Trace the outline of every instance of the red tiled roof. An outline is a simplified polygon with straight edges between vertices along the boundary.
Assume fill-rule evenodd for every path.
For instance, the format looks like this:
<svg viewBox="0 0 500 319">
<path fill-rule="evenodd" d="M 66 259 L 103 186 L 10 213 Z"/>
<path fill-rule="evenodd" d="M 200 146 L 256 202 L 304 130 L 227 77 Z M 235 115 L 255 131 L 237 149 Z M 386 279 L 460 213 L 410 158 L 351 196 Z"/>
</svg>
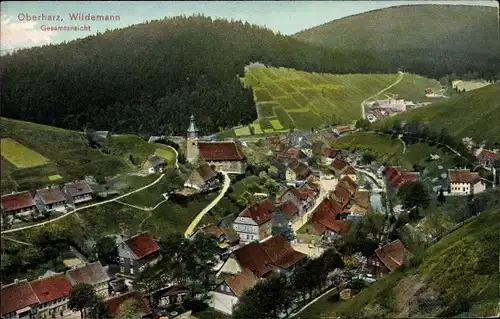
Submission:
<svg viewBox="0 0 500 319">
<path fill-rule="evenodd" d="M 340 150 L 336 149 L 328 148 L 324 148 L 326 149 L 323 149 L 322 153 L 324 157 L 330 158 L 332 159 L 337 157 L 337 156 L 340 152 Z"/>
<path fill-rule="evenodd" d="M 489 150 L 485 149 L 481 149 L 483 150 L 476 156 L 481 160 L 500 160 L 500 154 L 496 152 Z"/>
<path fill-rule="evenodd" d="M 451 183 L 466 183 L 473 184 L 473 185 L 479 182 L 480 178 L 479 173 L 468 170 L 456 169 L 458 170 L 448 170 L 448 175 Z"/>
<path fill-rule="evenodd" d="M 314 197 L 316 193 L 316 191 L 312 189 L 302 188 L 298 189 L 294 188 L 291 188 L 287 191 L 290 192 L 298 199 L 302 201 L 305 201 Z"/>
<path fill-rule="evenodd" d="M 111 314 L 116 318 L 119 314 L 119 309 L 122 304 L 128 300 L 132 300 L 132 301 L 137 303 L 142 313 L 146 315 L 151 313 L 151 312 L 141 293 L 137 291 L 133 291 L 123 294 L 117 296 L 107 299 L 106 303 Z"/>
<path fill-rule="evenodd" d="M 391 271 L 392 271 L 398 268 L 403 264 L 407 254 L 408 250 L 404 246 L 400 240 L 398 239 L 375 250 L 375 253 L 382 263 Z"/>
<path fill-rule="evenodd" d="M 246 217 L 251 218 L 258 224 L 256 225 L 261 225 L 267 222 L 272 219 L 272 214 L 276 211 L 276 207 L 270 199 L 266 199 L 261 202 L 248 207 L 241 213 L 240 213 L 239 217 Z"/>
<path fill-rule="evenodd" d="M 299 213 L 299 209 L 291 202 L 290 201 L 286 201 L 286 202 L 281 204 L 280 207 L 281 211 L 290 219 L 292 218 Z"/>
<path fill-rule="evenodd" d="M 130 238 L 124 242 L 129 248 L 137 257 L 139 260 L 147 256 L 160 250 L 159 246 L 153 238 L 147 233 L 143 233 Z"/>
<path fill-rule="evenodd" d="M 328 220 L 336 220 L 337 215 L 341 214 L 342 210 L 340 206 L 335 202 L 329 198 L 325 198 L 316 208 L 313 213 L 312 218 L 313 221 L 324 225 L 323 221 Z"/>
<path fill-rule="evenodd" d="M 234 257 L 242 269 L 249 269 L 254 273 L 257 278 L 259 278 L 271 271 L 271 267 L 272 261 L 266 253 L 260 243 L 252 242 L 233 252 Z"/>
<path fill-rule="evenodd" d="M 1 287 L 0 296 L 0 316 L 4 317 L 3 316 L 7 314 L 11 313 L 29 306 L 39 304 L 39 301 L 37 297 L 30 284 L 25 280 L 24 280 L 17 283 L 4 286 Z"/>
<path fill-rule="evenodd" d="M 343 160 L 337 159 L 335 159 L 332 163 L 331 165 L 333 169 L 337 172 L 339 172 L 343 170 L 343 169 L 349 165 L 348 163 Z"/>
<path fill-rule="evenodd" d="M 288 169 L 289 168 L 296 174 L 298 178 L 305 179 L 312 174 L 312 172 L 309 167 L 305 164 L 299 161 L 294 161 L 288 165 Z"/>
<path fill-rule="evenodd" d="M 41 189 L 36 191 L 39 196 L 44 204 L 50 204 L 58 202 L 61 202 L 66 200 L 64 193 L 58 188 L 51 188 L 49 189 Z"/>
<path fill-rule="evenodd" d="M 348 232 L 350 226 L 350 222 L 346 220 L 338 220 L 324 219 L 320 221 L 317 222 L 322 225 L 327 229 L 334 232 L 339 234 L 344 235 Z"/>
<path fill-rule="evenodd" d="M 229 286 L 236 296 L 241 297 L 245 291 L 249 289 L 254 286 L 257 282 L 257 278 L 255 276 L 251 271 L 244 268 L 242 272 L 224 281 Z"/>
<path fill-rule="evenodd" d="M 349 126 L 338 126 L 335 128 L 338 132 L 342 134 L 343 133 L 355 130 L 355 127 L 351 125 L 347 125 Z"/>
<path fill-rule="evenodd" d="M 23 192 L 15 194 L 5 195 L 1 197 L 1 201 L 2 207 L 4 212 L 7 212 L 29 207 L 35 206 L 35 202 L 32 196 L 29 192 Z"/>
<path fill-rule="evenodd" d="M 343 207 L 349 203 L 351 194 L 348 190 L 341 185 L 337 185 L 334 192 L 334 195 L 338 201 L 338 202 L 342 204 L 342 208 Z"/>
<path fill-rule="evenodd" d="M 346 189 L 350 191 L 350 193 L 354 193 L 356 191 L 357 187 L 357 184 L 348 176 L 346 175 L 340 179 L 340 182 Z"/>
<path fill-rule="evenodd" d="M 199 153 L 201 158 L 207 161 L 237 161 L 244 160 L 245 157 L 234 142 L 199 142 L 198 145 Z"/>
<path fill-rule="evenodd" d="M 419 173 L 415 172 L 408 172 L 403 170 L 399 170 L 394 168 L 387 168 L 384 172 L 385 175 L 389 183 L 392 187 L 397 187 L 412 181 L 418 181 L 419 179 Z"/>
<path fill-rule="evenodd" d="M 30 282 L 32 288 L 41 304 L 59 299 L 59 298 L 68 297 L 72 287 L 70 282 L 63 274 L 60 274 L 45 278 Z"/>
<path fill-rule="evenodd" d="M 283 152 L 282 156 L 296 158 L 298 159 L 300 156 L 302 151 L 300 150 L 302 149 L 294 148 L 289 148 L 289 149 L 284 152 Z"/>
<path fill-rule="evenodd" d="M 287 269 L 306 257 L 306 255 L 300 252 L 295 251 L 291 246 L 289 242 L 282 236 L 278 235 L 271 238 L 261 244 L 264 250 L 274 264 L 282 268 Z"/>
<path fill-rule="evenodd" d="M 349 175 L 356 175 L 356 171 L 350 166 L 348 166 L 342 173 L 342 174 Z"/>
</svg>

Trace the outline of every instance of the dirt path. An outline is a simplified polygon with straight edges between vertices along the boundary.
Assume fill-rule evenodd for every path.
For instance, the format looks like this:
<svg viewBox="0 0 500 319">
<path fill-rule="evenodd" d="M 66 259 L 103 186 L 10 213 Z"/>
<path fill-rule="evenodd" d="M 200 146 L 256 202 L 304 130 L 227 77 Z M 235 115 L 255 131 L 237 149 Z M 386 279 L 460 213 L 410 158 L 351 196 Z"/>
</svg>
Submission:
<svg viewBox="0 0 500 319">
<path fill-rule="evenodd" d="M 365 103 L 369 100 L 373 99 L 374 98 L 388 90 L 399 83 L 403 78 L 404 77 L 404 73 L 399 71 L 398 74 L 398 79 L 393 83 L 387 87 L 375 94 L 369 97 L 362 102 L 361 101 L 362 119 L 366 119 Z"/>
<path fill-rule="evenodd" d="M 98 206 L 112 202 L 118 201 L 119 199 L 124 198 L 133 194 L 139 192 L 152 186 L 159 182 L 165 175 L 163 173 L 160 177 L 151 183 L 138 189 L 125 194 L 119 196 L 115 198 L 101 202 L 92 204 L 85 206 L 77 208 L 74 210 L 63 215 L 47 221 L 40 223 L 19 228 L 2 231 L 1 234 L 12 233 L 41 226 L 47 224 L 51 223 L 64 218 L 77 212 L 85 209 Z"/>
<path fill-rule="evenodd" d="M 230 184 L 230 179 L 227 173 L 223 172 L 224 178 L 224 184 L 223 188 L 217 197 L 207 206 L 194 218 L 186 230 L 184 234 L 186 238 L 190 236 L 194 231 L 194 230 L 205 215 L 205 214 L 213 208 L 222 198 L 225 194 L 229 188 Z"/>
</svg>

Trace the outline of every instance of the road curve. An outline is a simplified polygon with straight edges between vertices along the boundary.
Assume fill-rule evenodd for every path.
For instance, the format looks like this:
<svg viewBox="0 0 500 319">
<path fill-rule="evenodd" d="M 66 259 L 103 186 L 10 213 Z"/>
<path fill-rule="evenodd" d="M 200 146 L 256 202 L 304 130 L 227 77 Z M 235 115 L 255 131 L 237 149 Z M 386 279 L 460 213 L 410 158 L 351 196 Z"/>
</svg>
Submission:
<svg viewBox="0 0 500 319">
<path fill-rule="evenodd" d="M 176 157 L 175 155 L 175 165 L 174 165 L 176 169 L 179 169 L 178 161 L 179 155 L 177 150 L 173 147 L 169 145 L 165 145 L 172 149 L 175 153 Z"/>
<path fill-rule="evenodd" d="M 152 186 L 159 182 L 166 174 L 162 174 L 158 179 L 147 185 L 138 189 L 109 200 L 104 201 L 77 208 L 74 210 L 63 215 L 47 221 L 40 223 L 36 224 L 8 230 L 2 231 L 0 234 L 13 233 L 19 231 L 33 228 L 37 227 L 57 221 L 84 209 L 92 207 L 98 206 L 119 200 L 119 199 L 124 198 L 135 193 L 139 192 Z"/>
<path fill-rule="evenodd" d="M 217 197 L 207 206 L 194 218 L 186 230 L 184 234 L 186 238 L 190 236 L 201 220 L 205 215 L 205 214 L 213 208 L 222 198 L 225 194 L 229 188 L 230 184 L 230 179 L 227 173 L 223 172 L 222 173 L 224 177 L 224 183 L 223 188 Z"/>
<path fill-rule="evenodd" d="M 404 73 L 400 71 L 398 73 L 398 79 L 393 83 L 387 87 L 375 94 L 369 97 L 362 102 L 361 101 L 362 119 L 366 119 L 365 106 L 364 106 L 367 101 L 371 99 L 376 97 L 389 89 L 396 85 L 403 79 L 404 75 Z"/>
</svg>

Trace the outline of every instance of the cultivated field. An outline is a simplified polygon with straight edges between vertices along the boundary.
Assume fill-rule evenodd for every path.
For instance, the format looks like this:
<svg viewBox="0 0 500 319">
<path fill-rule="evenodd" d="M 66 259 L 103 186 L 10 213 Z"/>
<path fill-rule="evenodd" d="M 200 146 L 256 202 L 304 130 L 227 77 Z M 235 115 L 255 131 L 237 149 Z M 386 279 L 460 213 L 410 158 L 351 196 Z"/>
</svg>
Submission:
<svg viewBox="0 0 500 319">
<path fill-rule="evenodd" d="M 242 80 L 245 86 L 252 87 L 257 107 L 258 119 L 249 127 L 243 127 L 233 130 L 236 136 L 267 133 L 286 130 L 293 128 L 300 129 L 318 128 L 324 125 L 345 124 L 350 124 L 361 117 L 360 104 L 364 99 L 386 87 L 396 80 L 397 74 L 383 75 L 374 74 L 366 75 L 361 74 L 347 75 L 319 74 L 281 68 L 249 68 Z"/>
<path fill-rule="evenodd" d="M 7 160 L 11 163 L 18 168 L 26 168 L 39 166 L 47 164 L 49 161 L 48 159 L 36 152 L 26 147 L 21 144 L 10 138 L 2 138 L 0 142 L 1 142 L 1 155 Z"/>
<path fill-rule="evenodd" d="M 280 130 L 293 128 L 302 129 L 309 129 L 334 124 L 350 124 L 361 117 L 360 103 L 367 97 L 376 93 L 389 85 L 397 79 L 397 75 L 393 74 L 384 75 L 374 74 L 364 74 L 342 75 L 311 73 L 284 68 L 250 68 L 242 80 L 245 85 L 253 88 L 255 100 L 257 104 L 258 124 L 265 133 Z"/>
</svg>

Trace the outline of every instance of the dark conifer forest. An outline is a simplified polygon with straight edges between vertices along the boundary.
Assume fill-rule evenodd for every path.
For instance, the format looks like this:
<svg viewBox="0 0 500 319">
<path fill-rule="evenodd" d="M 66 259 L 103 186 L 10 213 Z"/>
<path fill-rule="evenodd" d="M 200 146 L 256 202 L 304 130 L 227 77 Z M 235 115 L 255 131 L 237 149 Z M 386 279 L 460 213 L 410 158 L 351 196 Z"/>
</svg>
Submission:
<svg viewBox="0 0 500 319">
<path fill-rule="evenodd" d="M 189 122 L 189 114 L 194 114 L 202 134 L 209 134 L 243 123 L 249 123 L 257 117 L 251 90 L 243 88 L 239 79 L 244 73 L 244 66 L 252 62 L 256 62 L 314 72 L 344 73 L 395 72 L 391 68 L 366 54 L 329 49 L 275 33 L 262 27 L 240 22 L 217 20 L 203 16 L 169 18 L 106 32 L 58 45 L 51 45 L 23 50 L 1 57 L 1 91 L 2 116 L 82 131 L 85 126 L 100 130 L 110 130 L 116 133 L 155 134 L 184 134 Z"/>
</svg>

